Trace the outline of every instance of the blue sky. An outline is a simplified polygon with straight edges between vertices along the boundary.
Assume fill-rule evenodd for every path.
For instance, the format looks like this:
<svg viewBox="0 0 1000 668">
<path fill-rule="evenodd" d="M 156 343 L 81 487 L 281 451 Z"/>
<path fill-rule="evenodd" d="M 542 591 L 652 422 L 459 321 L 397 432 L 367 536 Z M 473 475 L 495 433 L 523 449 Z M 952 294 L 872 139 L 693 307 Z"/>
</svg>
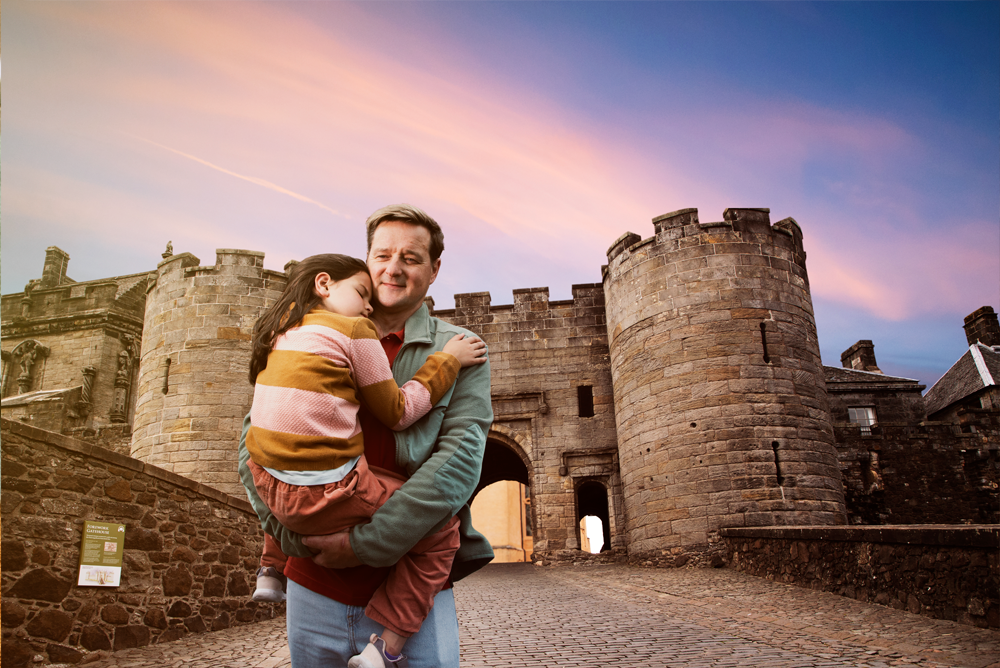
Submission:
<svg viewBox="0 0 1000 668">
<path fill-rule="evenodd" d="M 454 293 L 491 291 L 493 304 L 511 303 L 511 289 L 549 285 L 551 299 L 569 298 L 571 284 L 598 282 L 607 247 L 626 230 L 650 237 L 653 216 L 696 206 L 703 221 L 720 220 L 725 207 L 770 207 L 774 221 L 791 215 L 803 228 L 823 361 L 838 366 L 840 353 L 860 338 L 873 339 L 881 369 L 933 383 L 964 351 L 963 317 L 980 306 L 1000 304 L 1000 3 L 514 2 L 326 3 L 8 2 L 2 26 L 8 77 L 4 122 L 0 277 L 4 294 L 39 276 L 46 246 L 57 245 L 71 254 L 69 274 L 78 281 L 152 270 L 167 241 L 210 264 L 218 247 L 261 250 L 270 269 L 320 250 L 364 255 L 362 223 L 367 214 L 389 202 L 408 201 L 427 210 L 443 224 L 448 240 L 441 277 L 431 291 L 439 307 L 449 307 Z"/>
</svg>

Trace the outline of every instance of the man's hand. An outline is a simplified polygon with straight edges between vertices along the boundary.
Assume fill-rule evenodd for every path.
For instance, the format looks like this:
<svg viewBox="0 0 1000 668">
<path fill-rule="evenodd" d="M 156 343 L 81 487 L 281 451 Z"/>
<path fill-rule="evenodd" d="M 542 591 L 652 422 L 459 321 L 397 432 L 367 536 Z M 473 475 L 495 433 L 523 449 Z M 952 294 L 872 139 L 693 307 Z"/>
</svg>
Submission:
<svg viewBox="0 0 1000 668">
<path fill-rule="evenodd" d="M 318 553 L 313 556 L 313 561 L 319 566 L 336 569 L 352 567 L 362 565 L 361 561 L 357 558 L 350 543 L 347 531 L 332 534 L 317 536 L 303 536 L 303 544 Z"/>
</svg>

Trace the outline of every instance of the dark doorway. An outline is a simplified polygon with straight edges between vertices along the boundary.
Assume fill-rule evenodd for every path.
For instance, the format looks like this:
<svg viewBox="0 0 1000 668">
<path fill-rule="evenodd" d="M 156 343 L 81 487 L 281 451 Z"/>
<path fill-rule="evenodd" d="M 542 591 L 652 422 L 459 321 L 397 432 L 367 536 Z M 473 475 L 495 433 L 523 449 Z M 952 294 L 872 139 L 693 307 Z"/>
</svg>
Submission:
<svg viewBox="0 0 1000 668">
<path fill-rule="evenodd" d="M 588 480 L 579 484 L 577 488 L 577 524 L 586 516 L 594 516 L 601 520 L 604 542 L 601 551 L 609 550 L 611 545 L 608 496 L 606 487 L 598 481 Z"/>
</svg>

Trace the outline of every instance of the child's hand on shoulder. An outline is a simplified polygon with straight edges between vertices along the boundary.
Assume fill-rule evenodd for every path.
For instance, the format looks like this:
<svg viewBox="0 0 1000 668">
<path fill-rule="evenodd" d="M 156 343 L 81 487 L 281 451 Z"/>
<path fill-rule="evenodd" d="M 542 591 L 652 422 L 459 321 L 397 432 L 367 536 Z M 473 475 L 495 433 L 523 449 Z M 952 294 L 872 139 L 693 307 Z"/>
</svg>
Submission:
<svg viewBox="0 0 1000 668">
<path fill-rule="evenodd" d="M 487 361 L 486 352 L 486 345 L 481 339 L 472 336 L 468 337 L 462 334 L 458 334 L 451 339 L 444 347 L 443 352 L 450 354 L 457 358 L 463 368 L 483 363 Z"/>
</svg>

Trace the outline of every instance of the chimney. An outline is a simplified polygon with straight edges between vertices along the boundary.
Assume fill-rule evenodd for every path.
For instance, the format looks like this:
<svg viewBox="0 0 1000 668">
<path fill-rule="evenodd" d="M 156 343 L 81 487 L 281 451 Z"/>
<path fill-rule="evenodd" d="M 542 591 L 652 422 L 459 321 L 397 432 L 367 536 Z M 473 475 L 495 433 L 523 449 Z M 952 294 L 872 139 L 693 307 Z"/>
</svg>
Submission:
<svg viewBox="0 0 1000 668">
<path fill-rule="evenodd" d="M 841 356 L 842 366 L 845 368 L 878 373 L 882 373 L 878 367 L 876 361 L 873 342 L 870 340 L 860 340 L 844 352 Z"/>
<path fill-rule="evenodd" d="M 56 287 L 66 281 L 66 272 L 69 259 L 69 254 L 55 246 L 51 246 L 46 249 L 46 256 L 41 281 L 41 287 L 46 288 Z"/>
<path fill-rule="evenodd" d="M 998 316 L 990 306 L 983 306 L 965 318 L 964 325 L 968 343 L 970 346 L 978 342 L 990 347 L 1000 345 L 1000 322 L 998 322 Z"/>
</svg>

